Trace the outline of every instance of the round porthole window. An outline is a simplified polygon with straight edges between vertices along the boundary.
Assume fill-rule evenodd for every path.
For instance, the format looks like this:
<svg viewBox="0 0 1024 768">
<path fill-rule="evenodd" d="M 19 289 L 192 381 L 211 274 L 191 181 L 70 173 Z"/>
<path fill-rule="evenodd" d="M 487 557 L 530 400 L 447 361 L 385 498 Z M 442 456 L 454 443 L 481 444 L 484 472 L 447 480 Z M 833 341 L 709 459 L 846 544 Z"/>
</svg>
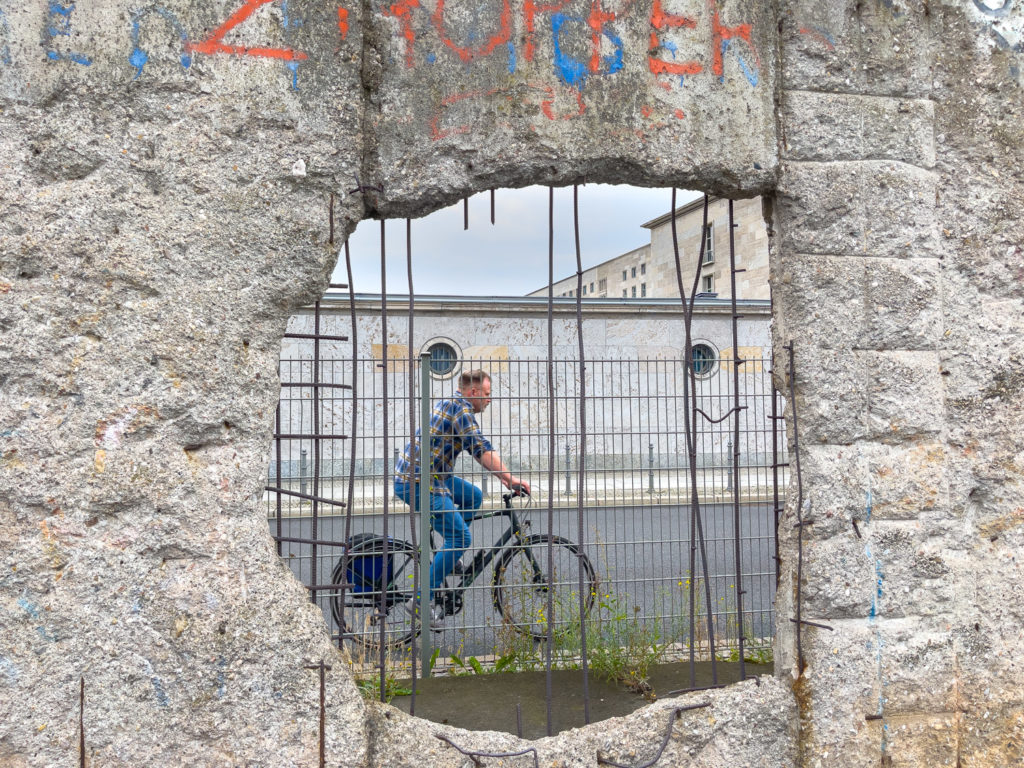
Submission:
<svg viewBox="0 0 1024 768">
<path fill-rule="evenodd" d="M 714 372 L 717 365 L 718 359 L 717 353 L 713 347 L 705 343 L 696 343 L 692 345 L 691 354 L 692 365 L 694 373 L 698 376 L 707 376 Z"/>
<path fill-rule="evenodd" d="M 450 339 L 434 339 L 427 343 L 425 350 L 430 355 L 429 366 L 432 375 L 439 378 L 447 378 L 453 376 L 458 370 L 461 356 L 461 352 Z"/>
</svg>

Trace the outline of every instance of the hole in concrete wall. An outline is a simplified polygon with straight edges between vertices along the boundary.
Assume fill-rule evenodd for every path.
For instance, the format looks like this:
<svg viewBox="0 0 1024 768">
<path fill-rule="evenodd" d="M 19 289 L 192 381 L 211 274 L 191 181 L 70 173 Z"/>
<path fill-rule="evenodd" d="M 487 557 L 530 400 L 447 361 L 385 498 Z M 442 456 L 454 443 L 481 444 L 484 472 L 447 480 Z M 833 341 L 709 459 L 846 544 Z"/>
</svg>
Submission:
<svg viewBox="0 0 1024 768">
<path fill-rule="evenodd" d="M 486 673 L 519 671 L 528 690 L 548 664 L 572 678 L 556 688 L 569 694 L 558 728 L 579 724 L 583 637 L 587 637 L 587 672 L 596 686 L 606 676 L 646 694 L 659 664 L 677 665 L 653 683 L 658 692 L 724 682 L 741 671 L 728 662 L 770 662 L 775 579 L 773 514 L 784 456 L 772 452 L 773 408 L 782 411 L 771 385 L 767 244 L 759 200 L 736 202 L 736 261 L 729 260 L 728 200 L 710 199 L 705 229 L 703 195 L 679 196 L 675 230 L 687 296 L 710 273 L 728 290 L 695 299 L 691 340 L 694 377 L 686 377 L 686 335 L 675 267 L 669 190 L 638 191 L 650 203 L 629 222 L 608 213 L 586 214 L 591 186 L 579 188 L 582 275 L 576 275 L 572 188 L 555 190 L 553 301 L 548 319 L 548 189 L 498 190 L 492 230 L 487 194 L 477 196 L 461 204 L 421 220 L 385 223 L 385 271 L 381 271 L 380 221 L 364 221 L 348 243 L 355 280 L 292 317 L 281 358 L 282 395 L 268 477 L 267 512 L 280 552 L 323 611 L 333 639 L 351 650 L 357 673 L 398 681 L 429 668 L 432 677 L 481 679 L 480 701 L 493 700 L 494 682 Z M 438 376 L 423 353 L 437 340 L 458 340 L 456 370 L 488 370 L 492 400 L 476 420 L 510 472 L 533 491 L 529 502 L 514 500 L 515 526 L 505 514 L 501 483 L 464 453 L 451 469 L 469 485 L 436 490 L 485 517 L 471 521 L 465 553 L 444 563 L 456 569 L 433 590 L 434 608 L 416 597 L 430 592 L 427 566 L 416 545 L 431 535 L 410 505 L 394 477 L 409 479 L 411 434 L 436 402 L 456 402 L 457 375 Z M 643 703 L 635 694 L 592 696 L 597 720 Z M 473 701 L 473 696 L 436 694 L 422 681 L 417 713 L 430 717 L 430 702 Z M 620 212 L 628 207 L 630 189 L 597 186 L 595 194 Z M 408 285 L 406 226 L 411 229 L 413 290 Z M 582 329 L 585 365 L 579 365 L 577 319 Z M 439 631 L 416 634 L 418 625 L 433 620 Z M 502 727 L 494 723 L 451 720 L 469 727 Z M 646 298 L 621 297 L 643 284 Z M 716 256 L 705 258 L 710 232 Z M 549 541 L 554 572 L 546 575 Z M 743 315 L 733 336 L 732 314 Z M 690 504 L 696 490 L 700 518 Z M 333 282 L 346 272 L 343 259 Z"/>
</svg>

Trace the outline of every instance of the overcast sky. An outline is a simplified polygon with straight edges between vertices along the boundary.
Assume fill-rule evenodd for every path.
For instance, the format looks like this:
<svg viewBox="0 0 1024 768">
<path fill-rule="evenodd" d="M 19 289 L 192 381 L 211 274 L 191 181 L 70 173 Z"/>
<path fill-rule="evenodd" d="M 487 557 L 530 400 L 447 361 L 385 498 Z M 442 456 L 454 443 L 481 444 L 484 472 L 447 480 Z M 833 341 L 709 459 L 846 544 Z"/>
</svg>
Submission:
<svg viewBox="0 0 1024 768">
<path fill-rule="evenodd" d="M 489 193 L 482 193 L 470 198 L 470 228 L 464 231 L 463 204 L 459 203 L 412 222 L 413 281 L 416 294 L 422 294 L 523 296 L 548 284 L 548 187 L 535 186 L 517 190 L 501 189 L 496 192 L 496 225 L 490 225 Z M 649 242 L 649 232 L 641 224 L 670 211 L 672 190 L 591 184 L 579 187 L 581 256 L 584 270 Z M 380 221 L 362 221 L 350 238 L 354 288 L 357 293 L 379 293 L 381 289 L 380 270 Z M 555 188 L 554 227 L 555 281 L 576 272 L 572 208 L 572 187 Z M 388 293 L 404 294 L 408 292 L 404 219 L 386 222 L 387 284 Z M 332 282 L 346 283 L 343 251 Z M 677 193 L 677 207 L 695 198 L 700 193 L 681 191 Z"/>
</svg>

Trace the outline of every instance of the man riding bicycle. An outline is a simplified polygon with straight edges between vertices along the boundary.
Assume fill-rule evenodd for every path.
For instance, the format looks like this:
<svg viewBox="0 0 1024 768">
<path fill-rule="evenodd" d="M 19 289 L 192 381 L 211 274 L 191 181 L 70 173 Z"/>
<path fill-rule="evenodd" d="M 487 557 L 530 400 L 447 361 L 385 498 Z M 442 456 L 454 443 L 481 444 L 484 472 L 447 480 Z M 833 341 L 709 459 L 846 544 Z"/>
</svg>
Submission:
<svg viewBox="0 0 1024 768">
<path fill-rule="evenodd" d="M 459 388 L 453 397 L 439 400 L 433 407 L 430 420 L 430 468 L 429 483 L 431 527 L 443 537 L 443 548 L 435 554 L 430 569 L 431 598 L 454 568 L 462 554 L 471 544 L 469 525 L 473 511 L 482 506 L 483 496 L 481 489 L 453 474 L 454 461 L 462 451 L 468 451 L 481 466 L 498 477 L 501 483 L 510 490 L 530 494 L 530 484 L 511 473 L 480 429 L 474 414 L 483 412 L 491 401 L 491 378 L 485 371 L 478 369 L 462 373 L 459 380 Z M 418 474 L 420 430 L 416 432 L 415 440 L 407 445 L 395 468 L 394 492 L 406 503 L 419 510 Z M 444 612 L 435 604 L 430 623 L 431 629 L 439 631 Z M 416 608 L 415 601 L 410 599 L 407 609 L 414 612 Z"/>
</svg>

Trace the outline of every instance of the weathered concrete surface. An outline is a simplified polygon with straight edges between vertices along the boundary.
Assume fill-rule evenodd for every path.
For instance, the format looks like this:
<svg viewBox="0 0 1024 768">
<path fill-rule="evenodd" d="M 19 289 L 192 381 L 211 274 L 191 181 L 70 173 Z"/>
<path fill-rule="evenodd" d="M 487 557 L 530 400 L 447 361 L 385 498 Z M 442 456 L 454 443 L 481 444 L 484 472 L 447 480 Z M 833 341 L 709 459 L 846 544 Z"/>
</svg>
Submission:
<svg viewBox="0 0 1024 768">
<path fill-rule="evenodd" d="M 804 529 L 804 616 L 835 628 L 803 631 L 804 672 L 799 677 L 791 615 L 796 589 L 795 491 L 784 522 L 777 664 L 800 709 L 794 722 L 781 684 L 758 697 L 715 694 L 729 727 L 703 724 L 705 764 L 755 742 L 766 764 L 819 765 L 1014 765 L 1024 761 L 1024 582 L 1021 578 L 1022 230 L 1021 10 L 1018 4 L 864 0 L 599 5 L 577 2 L 529 14 L 530 4 L 356 6 L 300 0 L 176 0 L 140 7 L 120 0 L 0 2 L 0 329 L 0 531 L 0 764 L 52 766 L 78 759 L 79 679 L 86 679 L 85 748 L 92 765 L 316 764 L 319 678 L 305 663 L 329 660 L 325 748 L 332 765 L 378 764 L 431 741 L 431 726 L 364 708 L 316 613 L 275 556 L 257 505 L 276 392 L 275 361 L 286 317 L 325 286 L 339 242 L 368 210 L 409 214 L 494 185 L 582 180 L 696 184 L 726 195 L 777 191 L 773 217 L 778 341 L 795 341 L 809 526 Z M 621 725 L 623 755 L 656 747 L 657 716 L 648 709 Z M 597 728 L 541 744 L 557 760 L 588 760 Z M 465 734 L 466 746 L 484 750 L 512 743 L 494 734 Z M 336 199 L 335 246 L 328 244 L 330 193 Z M 356 177 L 384 191 L 349 195 Z M 756 727 L 737 732 L 741 712 Z"/>
<path fill-rule="evenodd" d="M 794 341 L 806 518 L 803 552 L 803 617 L 834 629 L 803 628 L 804 671 L 794 685 L 801 711 L 801 764 L 808 766 L 998 766 L 1024 763 L 1024 597 L 1020 557 L 1024 512 L 1021 507 L 1024 301 L 1021 292 L 1024 226 L 1018 201 L 1024 191 L 1020 33 L 1024 26 L 1020 6 L 1001 3 L 803 2 L 783 3 L 780 176 L 776 212 L 777 359 L 786 359 L 780 344 Z M 796 528 L 794 491 L 781 529 L 787 556 L 779 602 L 779 649 L 795 680 Z"/>
</svg>

